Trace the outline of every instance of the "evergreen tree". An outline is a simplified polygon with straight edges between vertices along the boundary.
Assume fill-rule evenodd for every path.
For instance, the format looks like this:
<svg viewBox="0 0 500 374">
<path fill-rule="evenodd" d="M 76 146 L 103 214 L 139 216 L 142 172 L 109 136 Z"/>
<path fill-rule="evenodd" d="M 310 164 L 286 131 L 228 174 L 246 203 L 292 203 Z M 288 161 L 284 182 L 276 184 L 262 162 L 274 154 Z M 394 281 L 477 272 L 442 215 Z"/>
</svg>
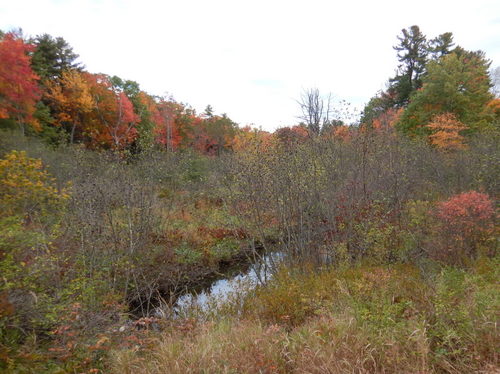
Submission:
<svg viewBox="0 0 500 374">
<path fill-rule="evenodd" d="M 84 68 L 76 60 L 79 56 L 75 53 L 70 45 L 61 37 L 54 38 L 48 34 L 37 35 L 33 40 L 29 41 L 36 46 L 36 48 L 32 56 L 32 69 L 43 79 L 41 80 L 48 79 L 60 78 L 63 71 L 73 69 L 80 69 Z"/>
<path fill-rule="evenodd" d="M 213 117 L 214 113 L 214 111 L 211 105 L 207 105 L 207 106 L 204 111 L 203 115 L 208 118 L 209 118 Z"/>
<path fill-rule="evenodd" d="M 370 100 L 365 106 L 361 114 L 360 123 L 364 126 L 371 127 L 374 119 L 375 119 L 392 107 L 394 104 L 394 100 L 385 92 L 380 92 L 370 99 Z"/>
<path fill-rule="evenodd" d="M 399 44 L 393 48 L 398 52 L 397 56 L 400 63 L 397 74 L 394 78 L 390 79 L 389 96 L 394 97 L 394 106 L 399 107 L 406 106 L 409 102 L 411 95 L 423 85 L 421 79 L 425 69 L 429 51 L 426 36 L 422 34 L 418 26 L 414 25 L 409 30 L 405 29 L 402 30 L 402 36 L 398 36 Z"/>
<path fill-rule="evenodd" d="M 454 45 L 453 38 L 453 34 L 450 32 L 446 32 L 433 39 L 429 43 L 429 52 L 437 59 L 452 52 L 452 48 Z"/>
</svg>

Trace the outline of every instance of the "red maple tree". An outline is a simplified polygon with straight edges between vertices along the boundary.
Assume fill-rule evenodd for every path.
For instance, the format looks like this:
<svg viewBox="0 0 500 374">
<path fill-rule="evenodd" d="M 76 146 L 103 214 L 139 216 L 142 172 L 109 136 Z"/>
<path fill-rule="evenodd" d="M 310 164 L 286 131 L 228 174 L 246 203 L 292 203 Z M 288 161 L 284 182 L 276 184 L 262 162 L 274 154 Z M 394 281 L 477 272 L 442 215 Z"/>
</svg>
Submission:
<svg viewBox="0 0 500 374">
<path fill-rule="evenodd" d="M 33 115 L 35 111 L 35 106 L 40 97 L 40 91 L 37 83 L 40 78 L 32 71 L 30 63 L 32 58 L 27 54 L 34 50 L 34 46 L 25 43 L 23 40 L 12 33 L 7 33 L 0 42 L 0 119 L 12 119 L 18 122 L 24 131 L 24 124 L 28 124 L 39 130 L 39 125 Z"/>
</svg>

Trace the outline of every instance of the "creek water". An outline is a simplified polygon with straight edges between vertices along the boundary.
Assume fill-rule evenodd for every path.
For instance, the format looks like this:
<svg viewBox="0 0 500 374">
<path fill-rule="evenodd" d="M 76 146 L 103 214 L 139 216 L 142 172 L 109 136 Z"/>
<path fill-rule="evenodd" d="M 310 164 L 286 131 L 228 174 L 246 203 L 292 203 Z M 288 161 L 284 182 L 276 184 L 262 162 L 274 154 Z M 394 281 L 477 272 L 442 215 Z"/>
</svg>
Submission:
<svg viewBox="0 0 500 374">
<path fill-rule="evenodd" d="M 173 308 L 174 315 L 180 316 L 184 314 L 189 310 L 197 309 L 202 311 L 206 311 L 215 305 L 221 305 L 237 295 L 240 300 L 244 294 L 258 285 L 263 284 L 268 281 L 277 265 L 283 258 L 282 253 L 274 252 L 263 256 L 253 263 L 238 271 L 233 271 L 222 276 L 203 289 L 197 292 L 193 291 L 187 292 L 178 298 Z"/>
</svg>

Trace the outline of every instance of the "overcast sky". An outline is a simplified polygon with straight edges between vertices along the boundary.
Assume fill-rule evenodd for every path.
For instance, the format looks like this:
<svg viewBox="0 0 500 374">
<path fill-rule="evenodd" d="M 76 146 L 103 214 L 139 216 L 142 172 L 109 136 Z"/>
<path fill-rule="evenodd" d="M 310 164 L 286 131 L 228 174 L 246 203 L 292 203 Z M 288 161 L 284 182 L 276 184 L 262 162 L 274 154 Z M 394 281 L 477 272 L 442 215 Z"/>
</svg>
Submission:
<svg viewBox="0 0 500 374">
<path fill-rule="evenodd" d="M 397 62 L 393 47 L 401 30 L 417 23 L 429 39 L 448 31 L 454 32 L 456 42 L 467 49 L 484 50 L 495 66 L 500 65 L 500 0 L 357 1 L 353 0 L 334 1 L 216 0 L 2 0 L 0 4 L 0 29 L 6 31 L 20 26 L 27 35 L 47 33 L 67 40 L 90 72 L 110 74 L 137 81 L 145 91 L 156 95 L 171 94 L 176 100 L 190 104 L 200 112 L 210 103 L 217 113 L 225 112 L 240 125 L 253 124 L 269 130 L 297 122 L 298 108 L 296 101 L 303 89 L 317 86 L 322 92 L 332 92 L 337 99 L 345 99 L 360 108 L 379 90 L 383 89 L 388 78 L 394 74 Z"/>
</svg>

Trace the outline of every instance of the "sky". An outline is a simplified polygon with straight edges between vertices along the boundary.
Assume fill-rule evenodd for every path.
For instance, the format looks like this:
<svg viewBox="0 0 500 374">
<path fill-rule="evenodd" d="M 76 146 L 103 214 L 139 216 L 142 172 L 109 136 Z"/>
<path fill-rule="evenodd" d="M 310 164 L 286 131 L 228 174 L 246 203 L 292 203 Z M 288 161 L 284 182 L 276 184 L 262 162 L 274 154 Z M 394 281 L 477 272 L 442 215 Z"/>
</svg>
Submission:
<svg viewBox="0 0 500 374">
<path fill-rule="evenodd" d="M 325 94 L 331 92 L 336 101 L 345 100 L 361 110 L 366 102 L 386 85 L 388 78 L 394 75 L 397 64 L 396 53 L 393 48 L 402 29 L 416 24 L 429 39 L 450 30 L 454 34 L 456 43 L 467 49 L 484 51 L 494 67 L 500 65 L 500 0 L 421 0 L 417 1 L 383 0 L 374 1 L 280 0 L 65 0 L 0 0 L 0 30 L 22 28 L 25 35 L 49 34 L 63 37 L 73 48 L 89 72 L 115 75 L 138 82 L 143 90 L 153 95 L 171 95 L 178 101 L 189 104 L 200 113 L 209 103 L 218 114 L 225 113 L 242 126 L 249 124 L 268 130 L 297 123 L 300 112 L 297 101 L 304 90 L 315 87 Z"/>
</svg>

